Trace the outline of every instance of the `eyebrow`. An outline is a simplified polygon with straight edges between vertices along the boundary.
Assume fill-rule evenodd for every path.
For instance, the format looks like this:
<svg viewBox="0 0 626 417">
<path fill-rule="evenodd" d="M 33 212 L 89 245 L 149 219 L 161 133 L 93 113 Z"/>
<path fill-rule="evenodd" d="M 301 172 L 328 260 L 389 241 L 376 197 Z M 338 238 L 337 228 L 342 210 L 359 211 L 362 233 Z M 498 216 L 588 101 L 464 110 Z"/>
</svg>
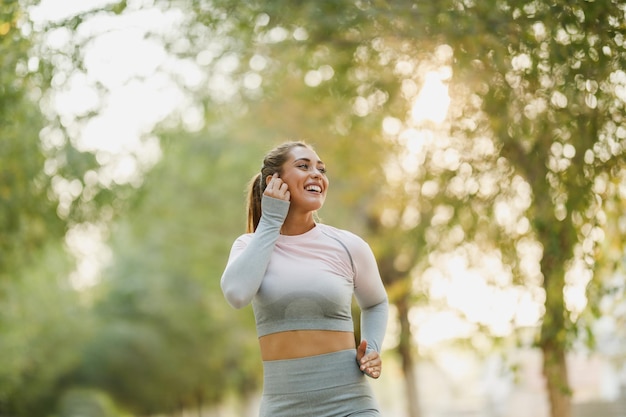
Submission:
<svg viewBox="0 0 626 417">
<path fill-rule="evenodd" d="M 312 161 L 308 158 L 304 157 L 303 158 L 299 158 L 295 160 L 294 159 L 294 163 L 301 161 L 305 161 L 310 163 Z M 318 159 L 317 164 L 325 165 L 325 163 L 323 161 L 319 160 Z"/>
</svg>

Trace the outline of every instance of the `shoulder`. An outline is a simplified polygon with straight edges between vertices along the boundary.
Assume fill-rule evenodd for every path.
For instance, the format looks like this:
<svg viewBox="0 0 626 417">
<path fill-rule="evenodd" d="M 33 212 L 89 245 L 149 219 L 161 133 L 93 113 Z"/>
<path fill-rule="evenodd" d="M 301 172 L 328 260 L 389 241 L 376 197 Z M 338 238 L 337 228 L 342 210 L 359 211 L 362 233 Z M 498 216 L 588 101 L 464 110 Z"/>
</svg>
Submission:
<svg viewBox="0 0 626 417">
<path fill-rule="evenodd" d="M 364 239 L 358 235 L 350 231 L 332 226 L 324 224 L 318 224 L 323 234 L 341 241 L 350 251 L 355 251 L 359 252 L 364 250 L 369 251 L 370 249 L 368 243 Z"/>
<path fill-rule="evenodd" d="M 355 284 L 357 278 L 361 284 L 369 282 L 380 282 L 380 277 L 377 262 L 374 254 L 369 244 L 360 236 L 352 232 L 330 226 L 324 225 L 322 228 L 322 233 L 340 242 L 349 255 L 355 275 Z"/>
</svg>

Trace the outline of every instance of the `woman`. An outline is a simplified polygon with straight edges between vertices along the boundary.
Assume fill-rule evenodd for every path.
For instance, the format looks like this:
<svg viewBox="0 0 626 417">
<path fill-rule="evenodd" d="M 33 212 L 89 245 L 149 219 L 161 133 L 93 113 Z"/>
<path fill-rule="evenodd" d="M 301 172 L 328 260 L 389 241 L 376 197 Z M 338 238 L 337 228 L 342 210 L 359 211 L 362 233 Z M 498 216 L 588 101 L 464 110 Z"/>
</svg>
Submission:
<svg viewBox="0 0 626 417">
<path fill-rule="evenodd" d="M 248 231 L 234 242 L 221 282 L 223 293 L 232 307 L 241 308 L 252 302 L 264 371 L 264 386 L 260 409 L 260 417 L 318 417 L 381 416 L 365 376 L 379 378 L 381 371 L 380 350 L 387 325 L 388 301 L 372 251 L 362 239 L 352 233 L 316 222 L 314 214 L 324 203 L 329 184 L 325 166 L 313 149 L 303 142 L 288 142 L 275 148 L 265 157 L 261 171 L 251 181 L 248 199 Z M 361 342 L 356 348 L 351 313 L 351 301 L 354 294 L 361 309 Z"/>
</svg>

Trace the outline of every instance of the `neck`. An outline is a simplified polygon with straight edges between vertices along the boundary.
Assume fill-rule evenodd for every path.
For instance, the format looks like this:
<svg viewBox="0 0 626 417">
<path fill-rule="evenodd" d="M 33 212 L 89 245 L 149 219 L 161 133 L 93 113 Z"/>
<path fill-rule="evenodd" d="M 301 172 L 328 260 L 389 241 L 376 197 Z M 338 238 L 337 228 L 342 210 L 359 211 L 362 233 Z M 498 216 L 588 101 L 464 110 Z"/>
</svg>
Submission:
<svg viewBox="0 0 626 417">
<path fill-rule="evenodd" d="M 297 216 L 288 215 L 282 225 L 280 233 L 284 235 L 299 235 L 305 233 L 309 231 L 315 227 L 315 222 L 312 213 L 309 213 L 305 216 Z"/>
</svg>

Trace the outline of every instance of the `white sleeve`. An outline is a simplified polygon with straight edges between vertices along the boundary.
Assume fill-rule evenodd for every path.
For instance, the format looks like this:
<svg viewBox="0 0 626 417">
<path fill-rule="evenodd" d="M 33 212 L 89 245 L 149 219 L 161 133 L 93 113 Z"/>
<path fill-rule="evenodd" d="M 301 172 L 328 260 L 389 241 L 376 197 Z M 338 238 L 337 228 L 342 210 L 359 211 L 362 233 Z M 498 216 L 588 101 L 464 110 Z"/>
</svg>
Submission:
<svg viewBox="0 0 626 417">
<path fill-rule="evenodd" d="M 355 296 L 361 311 L 361 340 L 366 340 L 368 345 L 367 352 L 374 350 L 380 352 L 382 347 L 382 343 L 385 335 L 388 317 L 388 297 L 381 278 L 376 260 L 372 251 L 368 244 L 358 237 L 350 249 L 353 259 L 355 270 L 355 277 L 354 281 L 355 289 Z"/>
<path fill-rule="evenodd" d="M 238 309 L 248 305 L 260 287 L 277 240 L 280 233 L 280 229 L 287 214 L 290 205 L 288 201 L 262 196 L 262 215 L 256 230 L 251 237 L 245 235 L 238 238 L 233 244 L 226 267 L 221 278 L 221 286 L 224 296 L 231 306 Z"/>
</svg>

